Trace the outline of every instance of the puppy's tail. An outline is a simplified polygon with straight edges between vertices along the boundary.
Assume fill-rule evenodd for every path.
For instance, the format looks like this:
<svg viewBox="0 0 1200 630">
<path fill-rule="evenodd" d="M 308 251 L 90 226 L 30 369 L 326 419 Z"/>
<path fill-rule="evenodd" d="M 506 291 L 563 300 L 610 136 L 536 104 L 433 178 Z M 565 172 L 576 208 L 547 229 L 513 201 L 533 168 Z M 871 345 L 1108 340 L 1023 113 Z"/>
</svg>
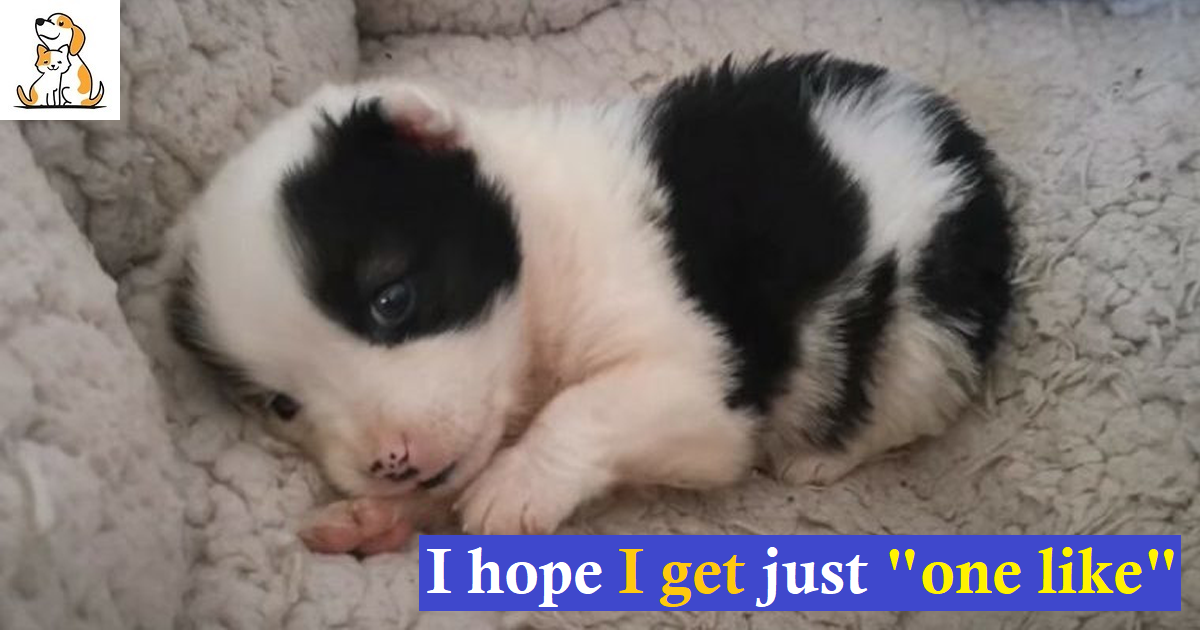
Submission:
<svg viewBox="0 0 1200 630">
<path fill-rule="evenodd" d="M 22 103 L 27 106 L 35 106 L 38 98 L 35 88 L 31 85 L 30 92 L 30 96 L 27 98 L 24 92 L 22 86 L 18 85 L 17 88 L 17 95 Z"/>
<path fill-rule="evenodd" d="M 104 93 L 104 88 L 102 80 L 98 85 L 98 90 L 96 96 L 93 98 L 85 98 L 80 101 L 80 105 L 84 107 L 93 107 L 97 105 L 103 97 Z"/>
</svg>

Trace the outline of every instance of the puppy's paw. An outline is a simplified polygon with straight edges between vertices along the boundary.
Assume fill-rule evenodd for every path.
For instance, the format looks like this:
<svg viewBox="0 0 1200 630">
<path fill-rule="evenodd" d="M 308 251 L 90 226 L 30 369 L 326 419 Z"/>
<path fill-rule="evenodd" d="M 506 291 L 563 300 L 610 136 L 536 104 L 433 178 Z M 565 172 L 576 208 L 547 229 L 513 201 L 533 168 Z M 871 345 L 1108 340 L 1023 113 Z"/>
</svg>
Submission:
<svg viewBox="0 0 1200 630">
<path fill-rule="evenodd" d="M 382 104 L 389 117 L 400 132 L 428 149 L 451 149 L 459 144 L 459 119 L 455 110 L 447 99 L 430 88 L 408 84 L 401 84 L 390 88 L 382 95 Z"/>
<path fill-rule="evenodd" d="M 780 467 L 778 477 L 785 481 L 797 485 L 827 486 L 847 475 L 862 463 L 861 458 L 845 453 L 804 452 L 793 456 Z"/>
<path fill-rule="evenodd" d="M 542 460 L 519 445 L 499 453 L 493 461 L 465 491 L 455 506 L 461 515 L 464 529 L 467 533 L 504 535 L 515 534 L 550 534 L 579 506 L 601 488 L 581 469 L 564 467 Z"/>
<path fill-rule="evenodd" d="M 298 533 L 299 538 L 314 552 L 336 554 L 355 552 L 362 555 L 371 555 L 399 550 L 410 537 L 413 532 L 412 524 L 405 519 L 402 504 L 394 499 L 366 498 L 338 501 L 319 509 L 309 517 Z"/>
</svg>

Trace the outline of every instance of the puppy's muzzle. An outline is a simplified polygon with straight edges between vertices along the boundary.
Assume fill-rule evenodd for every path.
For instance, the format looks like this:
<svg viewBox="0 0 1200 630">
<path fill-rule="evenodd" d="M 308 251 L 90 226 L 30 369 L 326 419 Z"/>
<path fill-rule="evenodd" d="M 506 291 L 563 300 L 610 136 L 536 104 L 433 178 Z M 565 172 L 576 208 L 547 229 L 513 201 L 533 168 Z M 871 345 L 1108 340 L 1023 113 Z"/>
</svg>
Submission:
<svg viewBox="0 0 1200 630">
<path fill-rule="evenodd" d="M 418 476 L 421 472 L 409 463 L 407 452 L 390 451 L 376 459 L 369 468 L 369 472 L 374 478 L 399 483 L 405 482 Z M 452 463 L 431 476 L 417 481 L 417 485 L 422 489 L 429 490 L 443 484 L 453 473 L 457 463 Z"/>
</svg>

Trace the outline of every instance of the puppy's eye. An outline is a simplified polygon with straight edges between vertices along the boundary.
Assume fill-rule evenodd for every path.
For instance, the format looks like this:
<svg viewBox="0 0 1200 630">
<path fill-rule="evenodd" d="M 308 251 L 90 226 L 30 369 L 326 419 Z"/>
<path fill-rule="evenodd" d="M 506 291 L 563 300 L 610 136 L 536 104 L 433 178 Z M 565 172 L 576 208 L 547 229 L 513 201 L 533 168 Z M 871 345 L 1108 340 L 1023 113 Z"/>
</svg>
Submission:
<svg viewBox="0 0 1200 630">
<path fill-rule="evenodd" d="M 415 290 L 410 281 L 403 280 L 387 286 L 377 293 L 371 304 L 371 314 L 374 321 L 380 326 L 390 328 L 398 326 L 406 321 L 412 313 L 414 309 L 416 298 Z"/>
<path fill-rule="evenodd" d="M 287 421 L 292 419 L 299 413 L 301 406 L 296 400 L 285 394 L 273 394 L 268 400 L 267 405 L 273 414 L 283 421 Z"/>
</svg>

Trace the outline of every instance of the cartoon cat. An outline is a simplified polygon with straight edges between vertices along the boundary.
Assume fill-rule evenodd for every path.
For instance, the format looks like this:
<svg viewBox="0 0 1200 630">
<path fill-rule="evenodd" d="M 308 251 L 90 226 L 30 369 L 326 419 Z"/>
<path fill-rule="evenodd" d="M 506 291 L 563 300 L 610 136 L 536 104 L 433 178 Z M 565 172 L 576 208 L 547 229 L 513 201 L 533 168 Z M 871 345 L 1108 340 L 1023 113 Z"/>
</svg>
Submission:
<svg viewBox="0 0 1200 630">
<path fill-rule="evenodd" d="M 17 93 L 20 100 L 25 106 L 55 106 L 64 104 L 61 88 L 62 77 L 70 67 L 66 45 L 56 49 L 51 49 L 39 44 L 37 48 L 38 58 L 35 66 L 41 75 L 31 86 L 28 98 L 19 84 L 17 88 Z M 37 86 L 42 83 L 42 92 L 40 95 Z"/>
</svg>

